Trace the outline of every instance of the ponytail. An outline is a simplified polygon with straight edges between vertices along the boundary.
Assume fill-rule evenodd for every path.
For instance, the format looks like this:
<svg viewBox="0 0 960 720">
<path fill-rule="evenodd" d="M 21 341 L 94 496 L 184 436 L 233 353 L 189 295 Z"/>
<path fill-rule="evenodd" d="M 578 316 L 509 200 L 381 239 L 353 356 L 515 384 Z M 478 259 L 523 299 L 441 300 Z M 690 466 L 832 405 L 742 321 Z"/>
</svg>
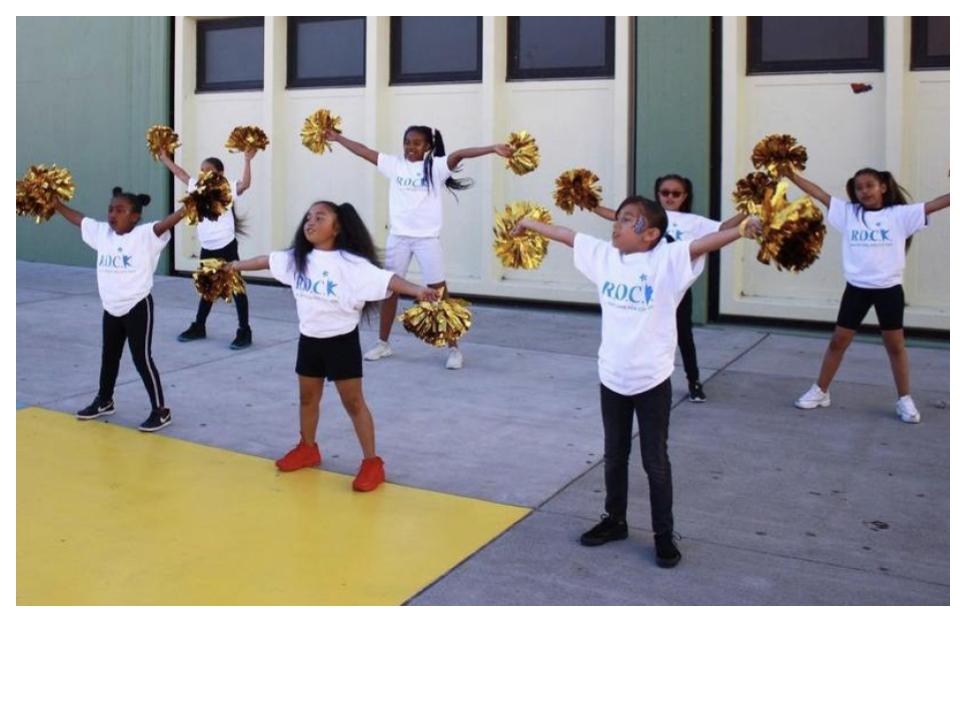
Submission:
<svg viewBox="0 0 960 720">
<path fill-rule="evenodd" d="M 112 189 L 112 198 L 122 197 L 129 202 L 134 212 L 141 215 L 143 207 L 147 206 L 151 201 L 151 197 L 146 194 L 136 194 L 123 191 L 121 187 L 117 186 Z"/>
<path fill-rule="evenodd" d="M 446 154 L 444 143 L 441 132 L 437 129 L 432 129 L 426 126 L 409 126 L 403 136 L 411 132 L 417 132 L 427 139 L 431 147 L 424 159 L 424 177 L 428 193 L 433 191 L 433 182 L 432 171 L 434 158 L 444 158 Z M 467 189 L 473 185 L 473 180 L 469 178 L 458 179 L 451 176 L 445 182 L 445 187 L 455 196 L 454 191 L 459 191 Z M 460 172 L 461 168 L 457 166 L 451 172 Z"/>
</svg>

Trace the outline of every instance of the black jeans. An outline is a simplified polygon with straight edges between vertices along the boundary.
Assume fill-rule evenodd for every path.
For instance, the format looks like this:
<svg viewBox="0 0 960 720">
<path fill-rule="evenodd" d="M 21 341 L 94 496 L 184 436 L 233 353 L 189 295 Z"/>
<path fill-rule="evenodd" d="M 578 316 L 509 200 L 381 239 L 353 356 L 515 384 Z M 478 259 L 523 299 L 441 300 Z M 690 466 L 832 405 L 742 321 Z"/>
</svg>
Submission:
<svg viewBox="0 0 960 720">
<path fill-rule="evenodd" d="M 692 328 L 692 290 L 688 289 L 677 308 L 676 317 L 678 343 L 686 376 L 689 384 L 699 381 L 699 372 Z"/>
<path fill-rule="evenodd" d="M 212 251 L 201 247 L 200 259 L 217 258 L 227 261 L 239 260 L 237 239 L 233 239 L 228 245 Z M 236 309 L 240 328 L 245 329 L 249 327 L 249 309 L 247 295 L 243 293 L 234 293 L 233 299 Z M 212 307 L 212 303 L 201 299 L 199 303 L 196 320 L 199 325 L 204 325 Z"/>
<path fill-rule="evenodd" d="M 671 383 L 669 378 L 661 384 L 645 392 L 632 396 L 621 395 L 601 384 L 601 407 L 604 429 L 604 452 L 606 493 L 605 510 L 613 519 L 625 519 L 628 494 L 628 462 L 631 448 L 633 415 L 638 417 L 642 464 L 649 481 L 653 531 L 657 535 L 670 535 L 673 530 L 671 468 L 667 451 L 667 439 L 672 397 Z"/>
<path fill-rule="evenodd" d="M 102 322 L 103 336 L 102 356 L 99 389 L 99 396 L 102 402 L 112 399 L 120 362 L 125 341 L 129 344 L 133 361 L 142 379 L 154 410 L 164 407 L 163 393 L 158 371 L 152 359 L 152 343 L 154 308 L 152 296 L 149 295 L 134 306 L 125 316 L 115 317 L 104 310 Z"/>
</svg>

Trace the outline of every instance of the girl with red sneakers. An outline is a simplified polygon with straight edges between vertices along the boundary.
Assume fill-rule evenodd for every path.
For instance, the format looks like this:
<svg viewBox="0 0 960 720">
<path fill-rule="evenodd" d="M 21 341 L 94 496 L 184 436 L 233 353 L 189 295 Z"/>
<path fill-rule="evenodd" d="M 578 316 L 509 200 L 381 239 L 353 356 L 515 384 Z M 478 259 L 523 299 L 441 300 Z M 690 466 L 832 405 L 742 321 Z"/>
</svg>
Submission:
<svg viewBox="0 0 960 720">
<path fill-rule="evenodd" d="M 231 264 L 235 271 L 269 270 L 276 279 L 292 288 L 296 303 L 300 332 L 296 368 L 299 379 L 300 405 L 300 443 L 275 463 L 281 471 L 292 471 L 319 464 L 322 456 L 315 440 L 319 416 L 319 407 L 325 379 L 332 381 L 354 426 L 364 458 L 352 485 L 355 491 L 374 491 L 385 479 L 383 461 L 376 455 L 373 419 L 362 393 L 362 363 L 358 327 L 361 317 L 372 309 L 372 304 L 399 292 L 428 302 L 438 299 L 436 290 L 411 284 L 392 272 L 380 268 L 371 236 L 352 204 L 318 201 L 311 206 L 300 223 L 291 248 Z"/>
</svg>

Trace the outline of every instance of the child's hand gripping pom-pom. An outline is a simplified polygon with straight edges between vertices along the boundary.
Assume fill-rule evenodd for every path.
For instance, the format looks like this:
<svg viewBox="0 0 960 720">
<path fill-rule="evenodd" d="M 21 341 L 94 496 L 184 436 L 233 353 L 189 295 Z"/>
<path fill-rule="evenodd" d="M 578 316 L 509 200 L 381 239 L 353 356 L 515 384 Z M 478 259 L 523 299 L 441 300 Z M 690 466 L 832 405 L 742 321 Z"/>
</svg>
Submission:
<svg viewBox="0 0 960 720">
<path fill-rule="evenodd" d="M 149 128 L 146 134 L 147 146 L 154 160 L 158 160 L 162 153 L 172 157 L 175 150 L 181 146 L 178 135 L 170 127 L 163 125 L 154 125 Z"/>
<path fill-rule="evenodd" d="M 231 208 L 233 200 L 229 181 L 221 173 L 216 171 L 200 172 L 197 181 L 195 190 L 181 199 L 186 211 L 185 218 L 188 224 L 194 225 L 204 219 L 209 220 L 216 220 Z"/>
<path fill-rule="evenodd" d="M 571 215 L 575 206 L 585 210 L 591 211 L 600 205 L 602 188 L 599 184 L 599 177 L 590 170 L 583 168 L 576 168 L 565 172 L 558 177 L 555 182 L 556 189 L 553 194 L 556 206 Z"/>
<path fill-rule="evenodd" d="M 398 318 L 406 330 L 428 344 L 438 347 L 443 347 L 459 340 L 470 328 L 472 321 L 472 314 L 468 307 L 469 303 L 461 299 L 441 297 L 435 302 L 422 301 L 415 304 Z"/>
<path fill-rule="evenodd" d="M 264 151 L 270 142 L 266 134 L 261 128 L 254 126 L 238 126 L 232 130 L 225 144 L 225 148 L 232 152 L 246 152 L 250 150 Z"/>
<path fill-rule="evenodd" d="M 72 199 L 75 192 L 72 176 L 67 168 L 58 168 L 55 164 L 48 167 L 44 165 L 32 165 L 23 178 L 16 181 L 16 211 L 18 216 L 25 215 L 34 216 L 37 223 L 49 220 L 55 213 L 58 202 Z"/>
<path fill-rule="evenodd" d="M 759 170 L 765 170 L 774 178 L 788 177 L 797 172 L 805 169 L 807 160 L 807 152 L 805 147 L 797 144 L 796 138 L 787 134 L 770 134 L 757 143 L 752 152 L 751 160 L 755 168 Z"/>
<path fill-rule="evenodd" d="M 332 151 L 332 146 L 327 136 L 327 131 L 341 132 L 341 117 L 332 115 L 327 109 L 319 109 L 305 119 L 301 134 L 302 144 L 315 153 L 322 154 L 326 151 Z"/>
<path fill-rule="evenodd" d="M 782 180 L 766 189 L 758 213 L 763 223 L 762 233 L 757 239 L 760 244 L 757 259 L 764 264 L 772 263 L 780 270 L 785 269 L 796 272 L 806 269 L 820 256 L 825 232 L 822 213 L 807 195 L 791 202 L 786 199 L 787 182 Z"/>
<path fill-rule="evenodd" d="M 502 212 L 496 213 L 494 227 L 494 251 L 504 267 L 511 268 L 533 269 L 539 267 L 547 253 L 548 239 L 542 235 L 531 230 L 518 228 L 521 219 L 529 219 L 547 223 L 551 222 L 550 212 L 542 206 L 525 201 L 509 203 Z"/>
<path fill-rule="evenodd" d="M 527 131 L 522 130 L 510 134 L 507 144 L 514 153 L 506 160 L 507 167 L 517 175 L 524 175 L 536 169 L 540 162 L 539 150 L 535 140 Z"/>
<path fill-rule="evenodd" d="M 228 303 L 232 301 L 234 294 L 245 293 L 246 286 L 240 273 L 233 270 L 232 264 L 217 258 L 208 258 L 200 261 L 200 266 L 193 274 L 194 284 L 198 293 L 202 299 L 208 302 L 214 302 L 218 299 L 223 299 Z"/>
</svg>

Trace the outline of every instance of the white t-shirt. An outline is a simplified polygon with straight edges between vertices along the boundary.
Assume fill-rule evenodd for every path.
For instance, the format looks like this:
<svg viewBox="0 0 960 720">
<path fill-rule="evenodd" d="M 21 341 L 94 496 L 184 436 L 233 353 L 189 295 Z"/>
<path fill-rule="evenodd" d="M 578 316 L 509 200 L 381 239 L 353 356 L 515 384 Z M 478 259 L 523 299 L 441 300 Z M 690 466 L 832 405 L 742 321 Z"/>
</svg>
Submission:
<svg viewBox="0 0 960 720">
<path fill-rule="evenodd" d="M 428 191 L 423 171 L 424 161 L 410 162 L 401 157 L 379 153 L 377 164 L 378 170 L 390 180 L 389 203 L 390 232 L 396 235 L 414 237 L 438 237 L 442 224 L 442 192 L 446 181 L 452 174 L 448 167 L 446 157 L 434 157 L 432 165 L 432 188 Z"/>
<path fill-rule="evenodd" d="M 233 212 L 231 207 L 216 220 L 203 219 L 198 223 L 197 230 L 198 238 L 202 248 L 209 250 L 215 250 L 223 248 L 235 239 L 235 221 Z M 236 182 L 230 181 L 230 187 L 234 203 L 236 202 L 238 195 Z M 197 178 L 191 177 L 188 184 L 188 193 L 196 190 Z"/>
<path fill-rule="evenodd" d="M 86 217 L 81 222 L 81 236 L 84 242 L 97 252 L 97 273 L 98 289 L 104 309 L 113 316 L 119 317 L 128 313 L 133 307 L 150 293 L 153 283 L 153 277 L 161 252 L 171 236 L 169 230 L 159 237 L 154 234 L 154 223 L 140 224 L 126 234 L 119 235 L 110 228 L 109 224 Z"/>
<path fill-rule="evenodd" d="M 708 234 L 716 232 L 720 229 L 721 222 L 694 214 L 667 210 L 668 225 L 667 232 L 675 241 L 691 241 L 702 237 Z"/>
<path fill-rule="evenodd" d="M 599 378 L 603 385 L 622 395 L 631 396 L 650 390 L 671 376 L 674 368 L 674 356 L 677 342 L 676 310 L 684 294 L 703 270 L 704 256 L 691 260 L 688 242 L 660 242 L 648 252 L 622 254 L 609 242 L 579 232 L 574 239 L 574 266 L 597 286 L 602 313 L 602 337 L 598 357 Z"/>
<path fill-rule="evenodd" d="M 316 338 L 327 338 L 349 333 L 358 326 L 364 302 L 382 300 L 390 295 L 388 284 L 394 273 L 378 268 L 365 259 L 347 252 L 337 250 L 329 251 L 311 250 L 306 259 L 306 272 L 302 275 L 296 271 L 292 249 L 269 253 L 269 270 L 276 279 L 292 288 L 295 299 L 301 334 Z"/>
<path fill-rule="evenodd" d="M 902 283 L 902 277 L 906 259 L 906 238 L 926 226 L 927 220 L 923 203 L 889 206 L 877 211 L 864 210 L 861 206 L 836 197 L 831 197 L 827 221 L 835 228 L 843 233 L 842 252 L 845 277 L 850 284 L 860 288 L 875 289 L 889 288 Z"/>
</svg>

